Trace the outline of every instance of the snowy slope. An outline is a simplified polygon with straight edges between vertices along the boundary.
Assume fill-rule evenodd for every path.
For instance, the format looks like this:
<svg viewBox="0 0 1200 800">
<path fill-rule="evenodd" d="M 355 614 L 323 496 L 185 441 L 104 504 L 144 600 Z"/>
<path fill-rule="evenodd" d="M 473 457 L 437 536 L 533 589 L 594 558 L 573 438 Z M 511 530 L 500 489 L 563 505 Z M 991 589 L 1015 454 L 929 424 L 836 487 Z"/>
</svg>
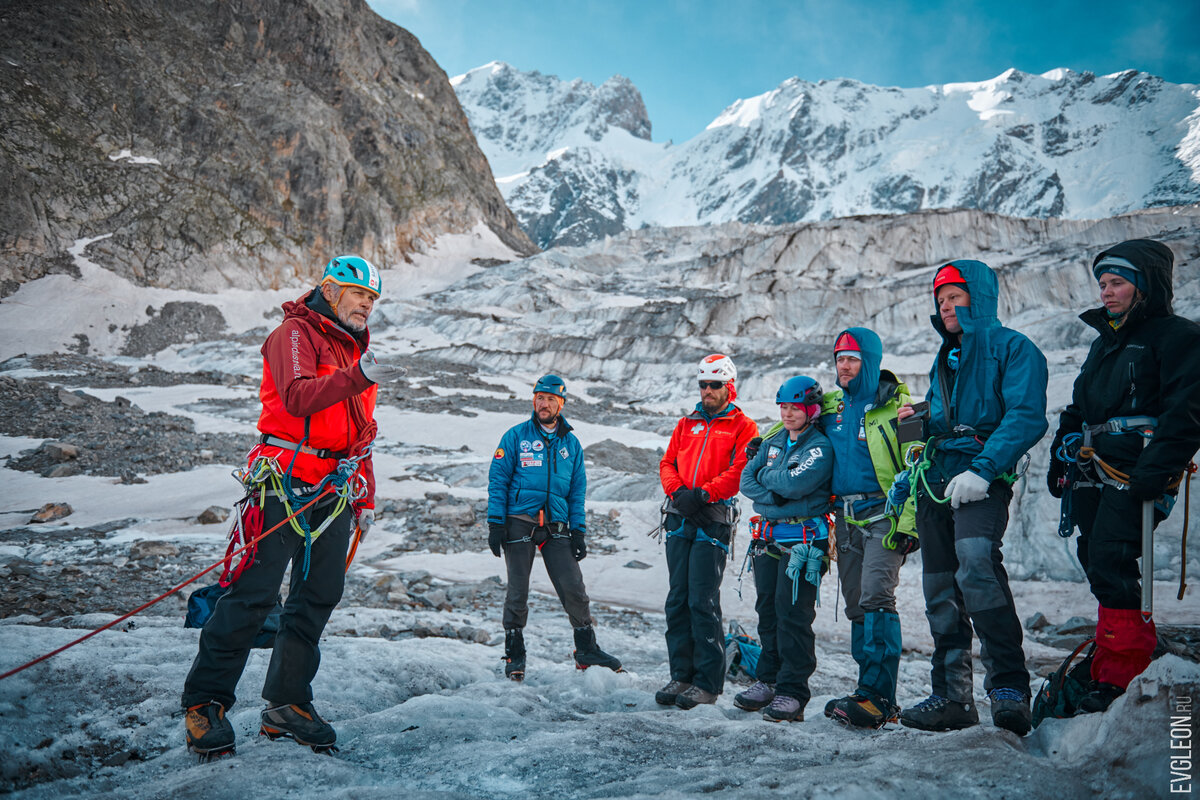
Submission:
<svg viewBox="0 0 1200 800">
<path fill-rule="evenodd" d="M 504 196 L 528 233 L 542 246 L 582 243 L 624 229 L 738 221 L 771 224 L 878 213 L 890 214 L 942 208 L 975 208 L 1014 216 L 1100 218 L 1145 207 L 1186 204 L 1200 199 L 1200 91 L 1194 84 L 1176 85 L 1134 70 L 1101 77 L 1059 68 L 1039 76 L 1010 70 L 990 80 L 906 89 L 874 86 L 847 79 L 814 83 L 792 78 L 765 94 L 736 101 L 699 134 L 681 145 L 648 142 L 649 122 L 632 127 L 623 116 L 604 124 L 616 83 L 628 97 L 638 95 L 634 87 L 618 77 L 598 87 L 576 80 L 568 83 L 494 62 L 452 80 Z M 572 114 L 548 115 L 546 110 L 569 104 Z"/>
<path fill-rule="evenodd" d="M 828 333 L 839 324 L 872 324 L 885 334 L 887 361 L 916 383 L 929 362 L 926 285 L 930 268 L 951 251 L 982 253 L 1001 270 L 1006 318 L 1034 335 L 1056 365 L 1051 405 L 1063 401 L 1084 340 L 1068 313 L 1092 300 L 1082 264 L 1099 243 L 1137 235 L 1163 235 L 1187 261 L 1176 276 L 1181 311 L 1200 313 L 1196 208 L 1130 215 L 1096 224 L 1009 219 L 964 211 L 830 222 L 779 229 L 740 225 L 630 233 L 584 248 L 566 248 L 515 262 L 489 231 L 444 239 L 411 264 L 384 270 L 385 297 L 372 320 L 374 348 L 410 362 L 412 379 L 381 394 L 377 451 L 380 521 L 350 569 L 348 592 L 325 633 L 316 704 L 338 729 L 342 752 L 333 758 L 255 736 L 267 653 L 252 652 L 231 717 L 239 742 L 236 758 L 201 766 L 184 751 L 177 696 L 196 648 L 197 631 L 180 628 L 182 604 L 176 599 L 0 684 L 0 785 L 26 798 L 459 797 L 740 797 L 781 791 L 786 796 L 884 797 L 921 794 L 970 797 L 1139 798 L 1161 794 L 1169 776 L 1166 745 L 1171 696 L 1200 684 L 1200 665 L 1171 656 L 1156 661 L 1107 715 L 1048 722 L 1023 741 L 990 726 L 980 674 L 975 687 L 985 722 L 976 729 L 942 735 L 894 727 L 874 735 L 846 731 L 821 717 L 823 703 L 850 690 L 856 675 L 834 574 L 823 585 L 816 627 L 818 666 L 805 722 L 774 726 L 732 707 L 733 683 L 715 706 L 685 712 L 657 707 L 652 693 L 667 681 L 662 614 L 667 579 L 660 544 L 645 535 L 658 521 L 653 474 L 620 471 L 601 458 L 589 464 L 590 511 L 609 523 L 582 566 L 597 616 L 600 644 L 626 661 L 628 673 L 577 672 L 570 664 L 571 632 L 555 598 L 541 594 L 531 601 L 529 681 L 519 687 L 500 678 L 500 562 L 487 551 L 482 522 L 457 527 L 454 518 L 485 498 L 487 464 L 500 433 L 527 414 L 530 382 L 551 367 L 569 376 L 568 412 L 586 449 L 608 440 L 643 451 L 651 464 L 679 412 L 692 402 L 692 363 L 709 349 L 727 349 L 739 360 L 741 402 L 757 419 L 771 418 L 774 384 L 796 371 L 828 372 Z M 67 610 L 0 618 L 0 673 L 62 645 L 221 557 L 224 526 L 197 524 L 196 513 L 237 499 L 228 464 L 147 476 L 143 485 L 87 475 L 52 478 L 15 468 L 15 457 L 41 443 L 35 436 L 1 435 L 0 603 L 16 596 Z M 82 240 L 74 250 L 79 277 L 40 278 L 0 303 L 0 331 L 23 335 L 0 358 L 0 390 L 10 381 L 38 382 L 187 417 L 197 429 L 248 434 L 257 406 L 258 349 L 280 298 L 302 293 L 202 295 L 137 287 L 90 264 Z M 1054 514 L 1036 474 L 1020 484 L 1004 552 L 1021 620 L 1041 611 L 1055 624 L 1094 614 L 1095 604 L 1053 530 Z M 928 694 L 931 639 L 922 612 L 919 557 L 904 567 L 898 601 L 904 627 L 900 701 L 910 703 Z M 220 310 L 228 328 L 142 356 L 120 356 L 128 341 L 172 302 L 206 302 Z M 1177 534 L 1167 529 L 1156 584 L 1160 624 L 1193 624 L 1200 614 L 1194 589 L 1176 603 Z M 38 367 L 28 357 L 77 347 L 82 332 L 97 363 L 130 373 L 128 386 Z M 726 617 L 753 627 L 753 589 L 729 564 L 722 600 Z M 239 379 L 211 385 L 133 385 L 147 365 L 183 374 L 212 369 Z M 1066 653 L 1030 632 L 1024 646 L 1032 669 L 1041 676 Z M 75 513 L 58 523 L 28 526 L 29 509 L 50 501 L 71 503 Z M 426 570 L 453 610 L 405 601 Z M 128 600 L 109 611 L 80 612 L 119 592 Z M 35 309 L 93 309 L 40 322 Z M 543 569 L 534 568 L 534 589 L 552 592 Z M 1064 580 L 1024 580 L 1061 571 Z"/>
</svg>

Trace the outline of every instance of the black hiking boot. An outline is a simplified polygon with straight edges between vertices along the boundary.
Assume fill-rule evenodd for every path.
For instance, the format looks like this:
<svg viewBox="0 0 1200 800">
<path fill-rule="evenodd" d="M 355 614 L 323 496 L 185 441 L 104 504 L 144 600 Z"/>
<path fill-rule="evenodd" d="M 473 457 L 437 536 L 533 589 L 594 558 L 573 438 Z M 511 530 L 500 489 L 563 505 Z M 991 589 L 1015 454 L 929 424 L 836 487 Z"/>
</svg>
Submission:
<svg viewBox="0 0 1200 800">
<path fill-rule="evenodd" d="M 299 744 L 307 746 L 318 752 L 335 749 L 336 733 L 332 726 L 320 717 L 310 701 L 305 703 L 274 706 L 264 710 L 261 715 L 260 735 L 265 735 L 272 740 L 280 738 L 290 738 Z"/>
<path fill-rule="evenodd" d="M 1125 693 L 1125 689 L 1112 684 L 1097 681 L 1093 681 L 1088 686 L 1089 692 L 1079 701 L 1078 708 L 1079 713 L 1098 713 L 1106 711 L 1111 704 L 1119 697 Z"/>
<path fill-rule="evenodd" d="M 655 694 L 655 700 L 657 704 L 667 706 L 674 706 L 679 695 L 691 687 L 691 685 L 685 682 L 673 679 Z"/>
<path fill-rule="evenodd" d="M 1008 730 L 1020 736 L 1028 734 L 1032 727 L 1032 717 L 1029 697 L 1020 690 L 1011 688 L 995 688 L 988 692 L 991 708 L 993 723 L 996 727 Z"/>
<path fill-rule="evenodd" d="M 574 639 L 576 647 L 574 654 L 577 669 L 584 670 L 591 666 L 601 666 L 617 672 L 623 672 L 620 660 L 600 649 L 597 644 L 594 629 L 590 626 L 579 628 L 574 628 Z"/>
<path fill-rule="evenodd" d="M 521 629 L 506 629 L 505 634 L 505 653 L 503 657 L 505 677 L 518 682 L 523 681 L 525 674 L 526 650 Z"/>
<path fill-rule="evenodd" d="M 978 724 L 978 712 L 974 702 L 966 703 L 955 702 L 937 695 L 932 696 L 911 707 L 904 709 L 900 714 L 900 723 L 907 727 L 930 731 L 946 731 L 964 729 Z"/>
<path fill-rule="evenodd" d="M 210 760 L 225 754 L 235 753 L 235 732 L 225 716 L 225 708 L 215 700 L 204 703 L 195 705 L 187 708 L 185 719 L 186 740 L 188 749 L 197 754 L 204 760 Z"/>
<path fill-rule="evenodd" d="M 848 726 L 867 729 L 879 729 L 891 722 L 896 722 L 899 717 L 899 708 L 885 700 L 856 692 L 850 696 L 832 701 L 826 708 L 826 715 L 835 721 Z"/>
</svg>

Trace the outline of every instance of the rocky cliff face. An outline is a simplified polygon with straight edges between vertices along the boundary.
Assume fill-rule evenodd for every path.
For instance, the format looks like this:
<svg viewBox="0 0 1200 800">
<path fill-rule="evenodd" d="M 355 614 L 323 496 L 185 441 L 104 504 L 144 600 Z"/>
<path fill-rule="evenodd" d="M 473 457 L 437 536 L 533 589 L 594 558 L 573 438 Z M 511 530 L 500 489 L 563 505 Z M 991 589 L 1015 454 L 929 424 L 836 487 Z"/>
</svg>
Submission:
<svg viewBox="0 0 1200 800">
<path fill-rule="evenodd" d="M 811 82 L 791 78 L 765 94 L 734 102 L 703 131 L 680 146 L 650 142 L 619 122 L 598 130 L 605 88 L 564 82 L 494 63 L 453 80 L 507 200 L 525 229 L 541 246 L 582 244 L 622 229 L 730 222 L 777 225 L 865 214 L 901 214 L 934 209 L 969 208 L 1022 217 L 1102 218 L 1147 207 L 1185 204 L 1200 201 L 1200 92 L 1196 85 L 1175 85 L 1136 70 L 1103 76 L 1058 69 L 1039 76 L 1010 70 L 991 80 L 907 89 L 873 86 L 850 80 Z M 591 96 L 588 128 L 549 126 L 542 115 L 523 111 L 551 107 L 562 94 Z M 498 124 L 496 109 L 510 111 Z"/>
<path fill-rule="evenodd" d="M 535 250 L 505 205 L 445 75 L 412 34 L 378 17 L 360 0 L 114 0 L 105 3 L 69 0 L 65 2 L 5 4 L 0 17 L 6 40 L 0 79 L 0 275 L 9 292 L 17 282 L 72 268 L 65 249 L 76 239 L 105 236 L 88 250 L 94 261 L 141 284 L 200 289 L 228 284 L 268 286 L 315 275 L 331 255 L 355 251 L 383 265 L 400 262 L 408 252 L 444 233 L 467 232 L 482 222 L 514 250 L 526 254 Z"/>
</svg>

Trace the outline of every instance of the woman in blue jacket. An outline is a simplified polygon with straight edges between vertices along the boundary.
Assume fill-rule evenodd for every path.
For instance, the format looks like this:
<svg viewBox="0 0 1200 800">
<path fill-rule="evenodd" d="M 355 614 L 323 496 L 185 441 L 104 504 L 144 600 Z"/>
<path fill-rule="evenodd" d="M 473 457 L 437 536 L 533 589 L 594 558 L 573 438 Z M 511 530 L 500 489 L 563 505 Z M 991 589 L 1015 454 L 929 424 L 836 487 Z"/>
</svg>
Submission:
<svg viewBox="0 0 1200 800">
<path fill-rule="evenodd" d="M 803 720 L 803 709 L 812 695 L 807 684 L 816 667 L 813 625 L 821 575 L 827 570 L 828 524 L 825 515 L 832 509 L 831 494 L 833 455 L 829 440 L 813 423 L 818 418 L 823 393 L 816 380 L 799 375 L 786 381 L 777 393 L 782 425 L 766 437 L 742 474 L 740 491 L 752 500 L 763 530 L 753 562 L 759 620 L 758 632 L 764 648 L 758 664 L 758 683 L 735 697 L 735 705 L 749 711 L 764 709 L 763 719 L 774 722 Z"/>
</svg>

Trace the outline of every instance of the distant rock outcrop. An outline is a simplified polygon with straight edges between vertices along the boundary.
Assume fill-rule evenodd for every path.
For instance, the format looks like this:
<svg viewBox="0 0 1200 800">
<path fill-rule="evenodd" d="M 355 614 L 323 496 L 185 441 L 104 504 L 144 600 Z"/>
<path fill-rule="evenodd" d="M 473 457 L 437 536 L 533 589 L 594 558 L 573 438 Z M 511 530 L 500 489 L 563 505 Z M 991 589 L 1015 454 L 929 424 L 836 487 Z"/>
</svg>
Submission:
<svg viewBox="0 0 1200 800">
<path fill-rule="evenodd" d="M 198 289 L 227 284 L 268 286 L 314 276 L 330 256 L 351 250 L 387 266 L 443 233 L 464 233 L 484 224 L 518 254 L 536 251 L 504 203 L 445 74 L 411 34 L 374 14 L 363 0 L 118 0 L 106 3 L 70 0 L 56 3 L 7 3 L 0 11 L 7 46 L 0 72 L 0 279 L 10 292 L 14 283 L 73 268 L 65 250 L 77 239 L 108 235 L 89 246 L 90 259 L 141 284 Z"/>
</svg>

